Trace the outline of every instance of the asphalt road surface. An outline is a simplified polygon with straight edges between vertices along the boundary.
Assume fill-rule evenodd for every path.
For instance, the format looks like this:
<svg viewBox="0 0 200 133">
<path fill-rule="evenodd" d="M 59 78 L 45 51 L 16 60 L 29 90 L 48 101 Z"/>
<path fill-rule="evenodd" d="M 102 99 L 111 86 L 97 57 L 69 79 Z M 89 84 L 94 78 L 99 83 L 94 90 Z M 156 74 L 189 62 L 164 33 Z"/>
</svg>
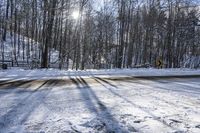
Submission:
<svg viewBox="0 0 200 133">
<path fill-rule="evenodd" d="M 140 77 L 136 78 L 132 77 L 122 78 L 100 78 L 96 77 L 92 78 L 86 78 L 78 77 L 69 79 L 51 80 L 36 80 L 18 81 L 14 80 L 6 81 L 0 81 L 0 133 L 30 133 L 53 133 L 57 132 L 64 133 L 87 133 L 91 132 L 104 133 L 119 133 L 133 132 L 156 133 L 200 133 L 200 76 L 193 77 L 189 76 L 187 77 Z"/>
</svg>

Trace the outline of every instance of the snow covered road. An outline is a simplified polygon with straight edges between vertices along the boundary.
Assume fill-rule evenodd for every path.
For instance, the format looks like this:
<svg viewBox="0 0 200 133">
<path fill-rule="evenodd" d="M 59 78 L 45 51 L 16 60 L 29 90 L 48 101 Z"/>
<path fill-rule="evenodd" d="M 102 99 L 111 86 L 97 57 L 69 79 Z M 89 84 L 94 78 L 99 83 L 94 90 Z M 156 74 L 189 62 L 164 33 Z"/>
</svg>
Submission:
<svg viewBox="0 0 200 133">
<path fill-rule="evenodd" d="M 153 133 L 200 133 L 200 77 L 191 78 L 193 77 L 165 77 L 161 78 L 151 77 L 111 79 L 112 78 L 95 77 L 85 78 L 78 76 L 68 79 L 40 80 L 14 81 L 0 81 L 0 133 L 7 133 L 12 132 L 21 133 L 25 133 L 29 132 L 34 133 L 53 133 L 57 132 L 62 133 L 74 133 L 78 132 L 89 133 L 105 133 L 110 132 L 123 133 L 130 132 Z"/>
</svg>

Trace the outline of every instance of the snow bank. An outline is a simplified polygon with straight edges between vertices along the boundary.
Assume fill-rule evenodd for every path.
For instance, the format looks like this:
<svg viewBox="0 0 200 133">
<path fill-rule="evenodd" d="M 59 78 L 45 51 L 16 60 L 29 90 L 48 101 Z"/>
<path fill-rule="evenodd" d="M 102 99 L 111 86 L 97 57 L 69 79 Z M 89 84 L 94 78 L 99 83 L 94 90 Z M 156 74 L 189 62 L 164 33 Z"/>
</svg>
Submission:
<svg viewBox="0 0 200 133">
<path fill-rule="evenodd" d="M 121 69 L 101 70 L 89 70 L 81 71 L 67 70 L 69 71 L 54 69 L 44 69 L 30 70 L 26 70 L 22 69 L 12 68 L 13 69 L 5 70 L 0 70 L 0 80 L 20 79 L 28 79 L 48 79 L 67 78 L 74 77 L 74 76 L 93 77 L 97 76 L 100 77 L 119 77 L 136 76 L 134 77 L 143 76 L 175 76 L 194 75 L 200 75 L 200 69 L 154 69 Z"/>
</svg>

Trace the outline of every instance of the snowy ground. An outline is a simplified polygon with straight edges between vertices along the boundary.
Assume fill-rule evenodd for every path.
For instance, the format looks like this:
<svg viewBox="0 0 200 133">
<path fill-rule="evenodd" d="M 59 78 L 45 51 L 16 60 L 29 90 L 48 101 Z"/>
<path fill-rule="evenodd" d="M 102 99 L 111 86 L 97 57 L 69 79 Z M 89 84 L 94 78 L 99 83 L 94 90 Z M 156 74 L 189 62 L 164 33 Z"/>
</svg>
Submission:
<svg viewBox="0 0 200 133">
<path fill-rule="evenodd" d="M 167 76 L 180 75 L 178 76 L 185 75 L 200 75 L 200 69 L 152 69 L 154 68 L 148 69 L 121 69 L 101 70 L 91 70 L 79 71 L 71 70 L 67 71 L 63 70 L 61 71 L 57 69 L 43 69 L 27 70 L 16 68 L 11 68 L 13 69 L 4 70 L 0 70 L 0 80 L 21 80 L 40 79 L 66 79 L 66 78 L 79 76 L 84 77 L 96 77 L 94 76 L 103 77 L 123 77 L 132 76 L 136 77 L 145 76 Z"/>
<path fill-rule="evenodd" d="M 37 75 L 26 71 L 27 75 L 25 76 L 34 75 L 36 79 L 23 80 L 16 81 L 17 77 L 23 77 L 24 71 L 17 70 L 12 76 L 8 71 L 0 72 L 0 75 L 8 78 L 14 79 L 16 80 L 0 81 L 0 133 L 8 133 L 12 132 L 21 133 L 53 133 L 57 132 L 62 133 L 105 133 L 110 132 L 123 133 L 130 132 L 153 133 L 200 133 L 200 78 L 197 76 L 193 78 L 191 77 L 138 77 L 146 74 L 157 76 L 161 71 L 163 75 L 171 75 L 174 71 L 178 75 L 194 74 L 198 75 L 200 71 L 188 70 L 177 71 L 175 70 L 161 70 L 157 71 L 153 69 L 150 72 L 143 70 L 134 71 L 128 70 L 117 71 L 115 77 L 118 75 L 124 76 L 128 74 L 136 74 L 140 76 L 125 78 L 108 78 L 110 70 L 106 75 L 104 72 L 96 71 L 91 72 L 101 75 L 85 76 L 77 76 L 74 71 L 71 71 L 67 78 L 63 77 L 67 72 L 63 73 L 59 71 L 54 76 L 61 76 L 61 78 L 50 78 L 49 74 L 54 70 L 42 70 L 40 74 L 46 74 L 49 80 L 40 78 L 36 80 Z M 77 73 L 84 75 L 82 71 Z M 39 75 L 39 71 L 35 72 Z M 125 74 L 121 72 L 128 72 Z M 84 72 L 87 74 L 90 72 Z"/>
</svg>

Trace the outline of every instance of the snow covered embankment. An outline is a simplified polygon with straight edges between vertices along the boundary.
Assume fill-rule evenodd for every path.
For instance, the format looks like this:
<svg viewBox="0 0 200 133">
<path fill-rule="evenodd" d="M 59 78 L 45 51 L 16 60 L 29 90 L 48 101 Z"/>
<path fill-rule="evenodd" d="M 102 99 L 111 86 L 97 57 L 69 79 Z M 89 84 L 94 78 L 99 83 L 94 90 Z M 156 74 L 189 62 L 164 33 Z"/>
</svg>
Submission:
<svg viewBox="0 0 200 133">
<path fill-rule="evenodd" d="M 3 70 L 0 70 L 0 80 L 11 80 L 15 79 L 20 80 L 41 79 L 58 79 L 69 78 L 78 76 L 87 77 L 95 77 L 93 76 L 102 77 L 125 77 L 132 76 L 136 77 L 145 76 L 177 76 L 200 75 L 200 69 L 195 70 L 193 69 L 122 69 L 102 70 L 93 70 L 77 71 L 69 70 L 69 71 L 54 69 L 48 69 L 28 70 L 18 69 L 14 68 L 16 69 Z"/>
</svg>

